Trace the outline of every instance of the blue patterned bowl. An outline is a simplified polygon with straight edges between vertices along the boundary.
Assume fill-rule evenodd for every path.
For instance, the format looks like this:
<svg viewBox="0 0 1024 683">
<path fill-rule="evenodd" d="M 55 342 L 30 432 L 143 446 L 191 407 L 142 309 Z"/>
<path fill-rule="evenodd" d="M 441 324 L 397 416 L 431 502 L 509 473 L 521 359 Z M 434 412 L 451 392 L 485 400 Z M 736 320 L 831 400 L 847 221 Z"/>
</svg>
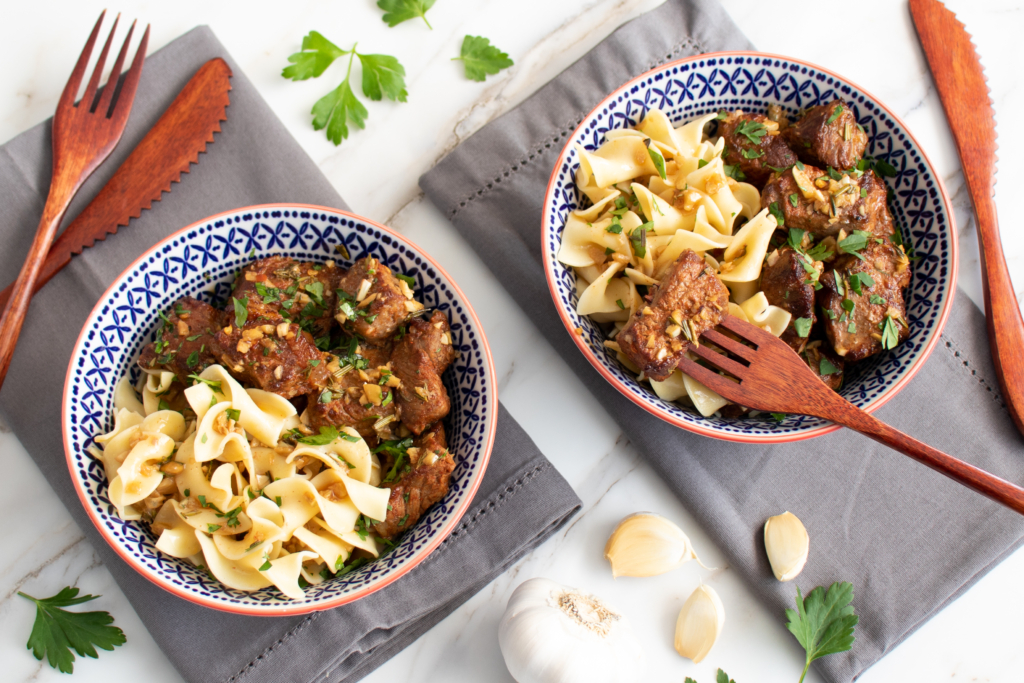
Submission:
<svg viewBox="0 0 1024 683">
<path fill-rule="evenodd" d="M 126 562 L 160 587 L 197 604 L 235 613 L 268 616 L 301 614 L 345 604 L 385 587 L 420 563 L 450 534 L 468 508 L 483 477 L 494 440 L 498 409 L 492 358 L 481 325 L 465 296 L 443 269 L 415 245 L 381 225 L 340 210 L 308 205 L 277 204 L 249 207 L 219 214 L 180 230 L 152 247 L 129 267 L 101 297 L 86 322 L 71 357 L 64 390 L 62 424 L 67 462 L 81 501 L 101 534 Z M 417 281 L 416 297 L 429 307 L 436 307 L 447 313 L 459 356 L 443 377 L 453 405 L 445 425 L 456 464 L 447 496 L 401 538 L 398 545 L 364 567 L 307 589 L 304 601 L 291 601 L 272 587 L 251 593 L 231 590 L 189 563 L 158 552 L 155 537 L 143 523 L 121 521 L 107 497 L 107 482 L 102 465 L 85 452 L 95 436 L 112 428 L 113 387 L 127 371 L 136 379 L 139 371 L 134 362 L 143 346 L 154 339 L 161 321 L 158 315 L 185 294 L 210 302 L 226 301 L 235 271 L 253 260 L 277 254 L 315 262 L 330 259 L 346 264 L 370 254 Z"/>
<path fill-rule="evenodd" d="M 764 111 L 768 104 L 779 104 L 789 116 L 838 96 L 851 103 L 858 120 L 870 136 L 868 154 L 891 163 L 897 175 L 884 179 L 895 193 L 889 206 L 917 260 L 912 262 L 912 280 L 906 293 L 910 338 L 895 349 L 852 365 L 840 394 L 869 413 L 893 397 L 918 371 L 936 344 L 952 305 L 957 273 L 957 238 L 948 196 L 930 161 L 902 121 L 864 89 L 825 69 L 787 57 L 750 52 L 725 52 L 703 55 L 672 62 L 648 72 L 620 87 L 588 114 L 569 137 L 551 175 L 544 203 L 542 223 L 542 250 L 549 289 L 566 330 L 593 366 L 626 397 L 652 414 L 683 429 L 726 440 L 764 443 L 797 440 L 822 435 L 838 428 L 833 422 L 792 414 L 779 423 L 767 416 L 738 419 L 702 416 L 679 405 L 661 399 L 616 360 L 614 353 L 603 347 L 604 334 L 597 324 L 576 313 L 575 272 L 556 260 L 566 217 L 586 200 L 574 182 L 579 163 L 577 144 L 591 152 L 601 145 L 607 130 L 635 126 L 651 108 L 661 108 L 676 125 L 724 108 Z"/>
</svg>

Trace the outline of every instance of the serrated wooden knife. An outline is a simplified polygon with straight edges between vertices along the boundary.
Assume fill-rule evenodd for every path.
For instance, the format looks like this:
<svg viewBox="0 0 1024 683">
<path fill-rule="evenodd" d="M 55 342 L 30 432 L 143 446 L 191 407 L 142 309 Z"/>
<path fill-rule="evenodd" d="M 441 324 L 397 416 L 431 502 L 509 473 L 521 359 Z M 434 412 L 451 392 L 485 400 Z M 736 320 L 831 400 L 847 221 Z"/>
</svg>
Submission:
<svg viewBox="0 0 1024 683">
<path fill-rule="evenodd" d="M 199 156 L 214 139 L 214 133 L 219 132 L 221 121 L 225 121 L 229 98 L 231 70 L 223 59 L 215 58 L 205 63 L 188 82 L 160 118 L 97 195 L 51 245 L 33 293 L 38 292 L 53 275 L 69 263 L 72 257 L 123 226 L 128 226 L 130 219 L 137 218 L 166 192 L 170 192 L 173 183 L 180 181 L 181 174 L 189 172 L 191 164 L 199 162 Z M 9 285 L 0 294 L 0 309 L 5 305 L 13 285 Z"/>
<path fill-rule="evenodd" d="M 991 351 L 1005 404 L 1019 431 L 1024 435 L 1024 324 L 1004 257 L 993 196 L 997 146 L 994 114 L 985 75 L 970 36 L 952 12 L 937 0 L 910 0 L 909 5 L 919 38 L 928 62 L 957 147 L 967 185 L 975 210 L 982 262 L 986 316 Z"/>
</svg>

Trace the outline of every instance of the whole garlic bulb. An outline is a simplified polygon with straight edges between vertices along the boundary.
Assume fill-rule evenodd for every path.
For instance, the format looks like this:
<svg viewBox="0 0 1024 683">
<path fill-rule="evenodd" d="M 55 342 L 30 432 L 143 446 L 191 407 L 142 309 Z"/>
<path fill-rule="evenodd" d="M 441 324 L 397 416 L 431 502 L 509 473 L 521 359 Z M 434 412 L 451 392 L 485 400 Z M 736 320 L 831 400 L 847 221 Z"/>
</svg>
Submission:
<svg viewBox="0 0 1024 683">
<path fill-rule="evenodd" d="M 509 671 L 518 683 L 628 683 L 641 680 L 644 672 L 644 654 L 626 619 L 612 610 L 596 597 L 543 578 L 534 578 L 524 582 L 513 592 L 499 626 L 499 645 Z"/>
<path fill-rule="evenodd" d="M 605 556 L 610 561 L 614 579 L 620 576 L 647 577 L 665 573 L 692 559 L 696 559 L 700 566 L 705 567 L 697 557 L 687 536 L 677 525 L 662 516 L 651 513 L 635 513 L 622 520 L 610 536 L 605 548 Z"/>
<path fill-rule="evenodd" d="M 710 651 L 720 634 L 725 620 L 724 607 L 716 591 L 702 583 L 691 595 L 683 606 L 677 620 L 674 645 L 678 653 L 696 663 L 700 663 Z"/>
</svg>

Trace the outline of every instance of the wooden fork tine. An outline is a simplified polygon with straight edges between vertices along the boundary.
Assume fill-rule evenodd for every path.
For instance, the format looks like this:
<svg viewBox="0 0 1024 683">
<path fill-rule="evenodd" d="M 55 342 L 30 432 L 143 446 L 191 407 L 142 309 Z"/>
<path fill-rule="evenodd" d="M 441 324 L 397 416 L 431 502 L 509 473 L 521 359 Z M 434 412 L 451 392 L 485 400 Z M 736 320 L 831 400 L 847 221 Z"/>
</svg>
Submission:
<svg viewBox="0 0 1024 683">
<path fill-rule="evenodd" d="M 136 23 L 134 20 L 130 27 L 113 66 L 103 93 L 97 105 L 95 111 L 103 116 L 108 116 L 110 112 L 110 105 L 114 92 L 116 91 L 129 44 L 132 37 Z"/>
<path fill-rule="evenodd" d="M 84 106 L 87 110 L 91 111 L 94 103 L 96 93 L 105 64 L 119 20 L 120 13 L 116 17 L 107 39 L 102 49 L 94 68 L 79 106 Z"/>
<path fill-rule="evenodd" d="M 713 329 L 705 331 L 702 335 L 702 338 L 752 363 L 756 356 L 756 350 L 721 333 Z"/>
<path fill-rule="evenodd" d="M 121 120 L 126 119 L 131 108 L 135 95 L 141 74 L 143 62 L 147 51 L 150 27 L 148 24 L 137 49 L 131 66 L 126 76 L 110 114 L 111 118 Z"/>
<path fill-rule="evenodd" d="M 105 10 L 103 10 L 88 40 L 62 93 L 57 110 L 72 108 L 83 77 L 105 15 Z"/>
<path fill-rule="evenodd" d="M 705 360 L 712 365 L 733 375 L 739 379 L 742 379 L 748 368 L 722 354 L 716 352 L 705 345 L 697 346 L 690 344 L 689 351 Z"/>
<path fill-rule="evenodd" d="M 740 385 L 705 367 L 688 358 L 684 357 L 679 363 L 678 368 L 681 372 L 695 379 L 725 398 L 735 402 L 740 400 L 739 396 L 741 392 Z"/>
</svg>

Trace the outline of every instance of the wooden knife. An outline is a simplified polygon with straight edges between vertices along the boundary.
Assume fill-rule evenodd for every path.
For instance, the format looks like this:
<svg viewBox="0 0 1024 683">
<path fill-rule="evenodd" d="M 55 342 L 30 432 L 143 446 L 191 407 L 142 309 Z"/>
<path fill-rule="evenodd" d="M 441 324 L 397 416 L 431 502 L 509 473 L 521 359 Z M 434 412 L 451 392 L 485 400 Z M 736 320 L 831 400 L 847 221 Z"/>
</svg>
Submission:
<svg viewBox="0 0 1024 683">
<path fill-rule="evenodd" d="M 70 262 L 71 258 L 129 223 L 130 219 L 137 218 L 166 192 L 170 192 L 173 183 L 179 182 L 182 173 L 187 173 L 220 129 L 220 122 L 225 120 L 229 98 L 231 70 L 223 59 L 215 58 L 205 63 L 188 82 L 157 122 L 91 202 L 60 235 L 51 246 L 32 294 L 38 292 L 52 276 Z M 0 309 L 6 304 L 12 284 L 0 292 Z"/>
<path fill-rule="evenodd" d="M 962 23 L 939 0 L 909 0 L 910 11 L 956 143 L 966 182 L 975 210 L 982 262 L 987 328 L 993 360 L 1006 406 L 1019 431 L 1024 435 L 1024 324 L 1004 257 L 993 196 L 997 146 L 994 115 L 984 72 L 970 37 Z"/>
</svg>

